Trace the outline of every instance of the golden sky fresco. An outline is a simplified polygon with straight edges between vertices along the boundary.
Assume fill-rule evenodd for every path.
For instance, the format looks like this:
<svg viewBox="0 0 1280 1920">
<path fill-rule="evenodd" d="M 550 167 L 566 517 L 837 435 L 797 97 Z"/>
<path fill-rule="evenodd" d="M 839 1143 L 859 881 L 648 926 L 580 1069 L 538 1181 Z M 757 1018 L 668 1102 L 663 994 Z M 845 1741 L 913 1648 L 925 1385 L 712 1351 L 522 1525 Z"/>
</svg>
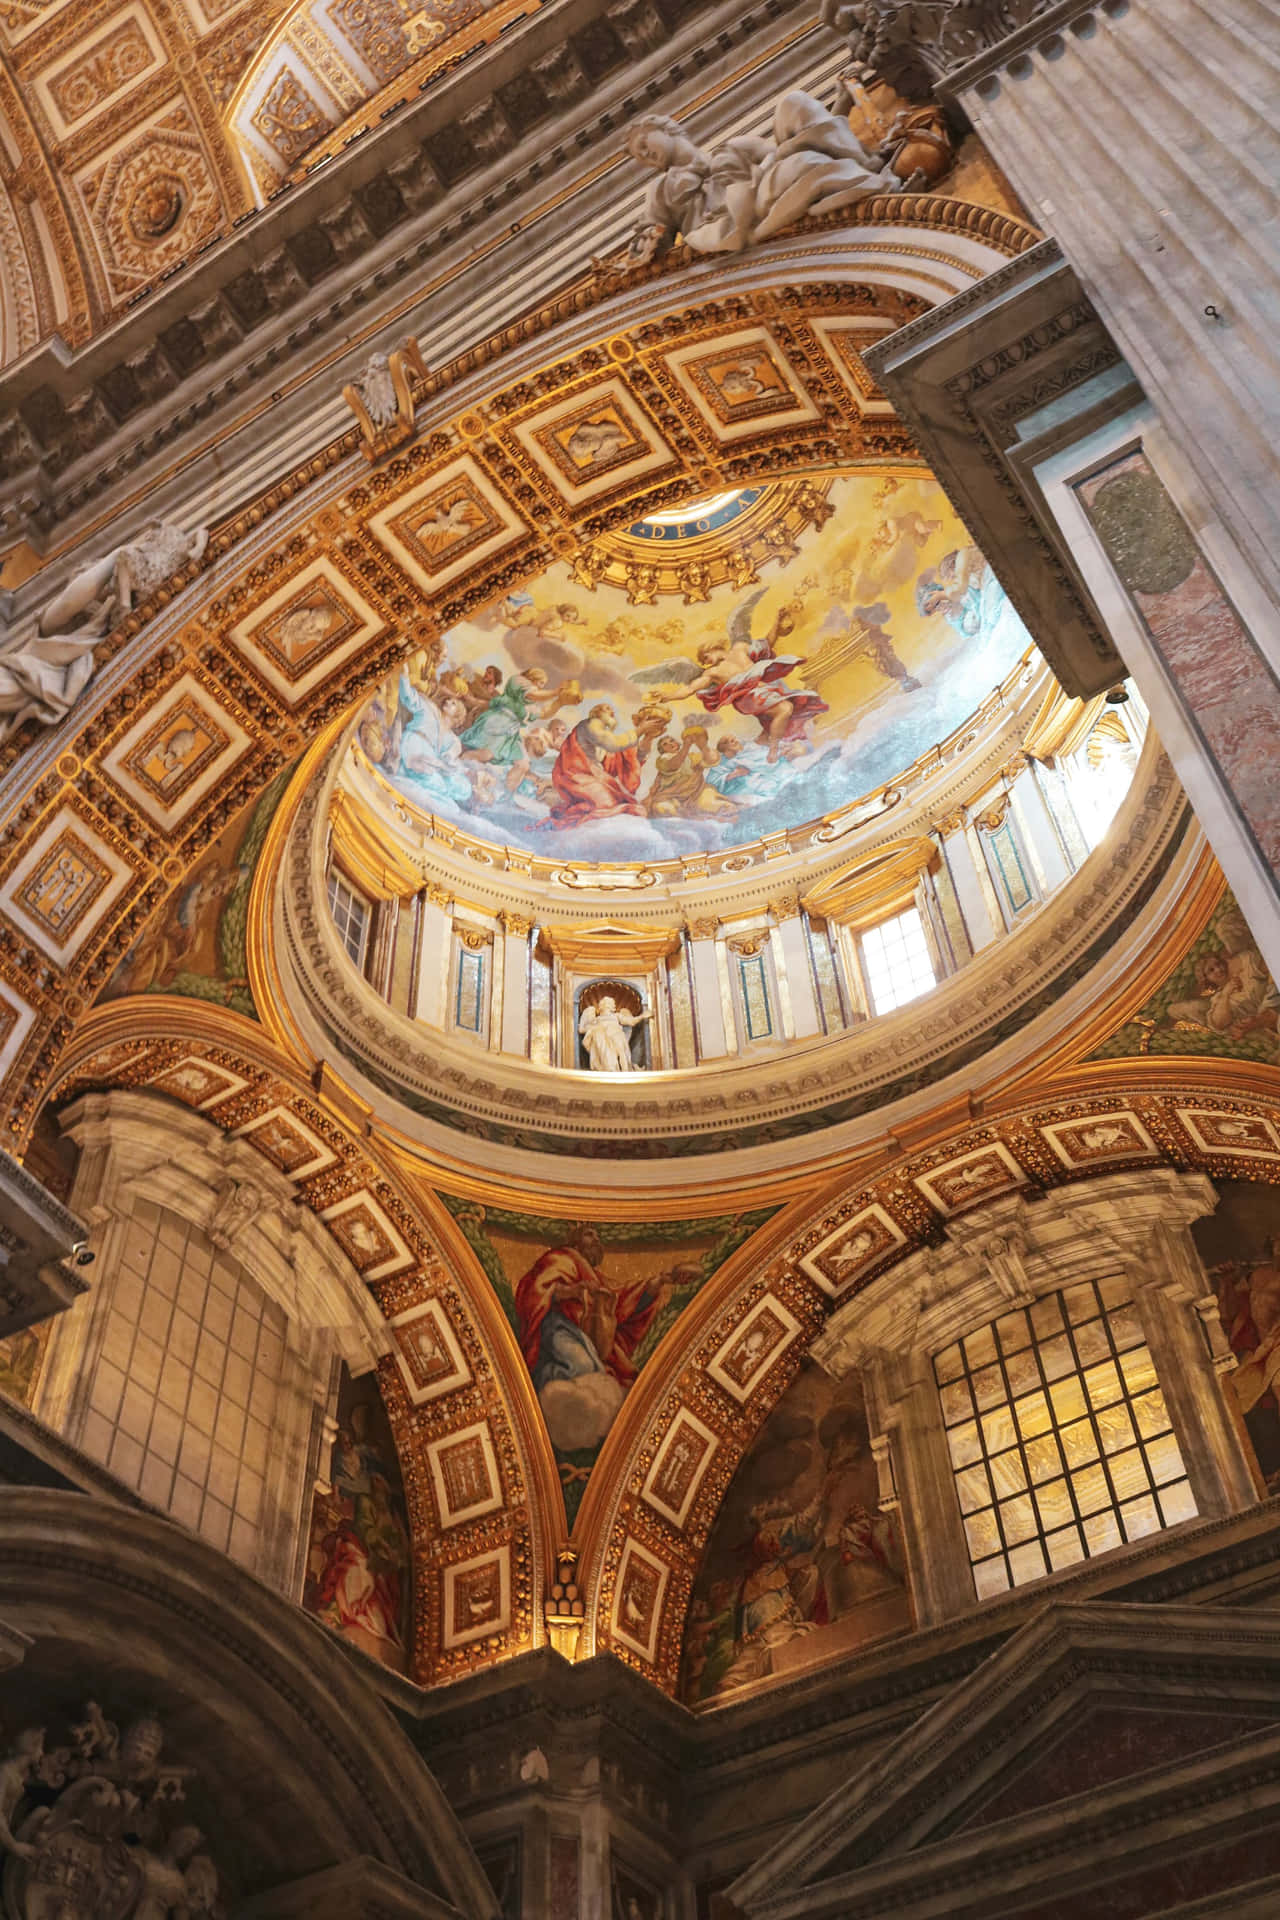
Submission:
<svg viewBox="0 0 1280 1920">
<path fill-rule="evenodd" d="M 487 839 L 574 860 L 664 858 L 743 843 L 766 831 L 800 825 L 874 791 L 962 723 L 1026 652 L 1029 637 L 935 481 L 922 473 L 871 470 L 825 480 L 810 490 L 815 504 L 809 526 L 779 544 L 780 559 L 762 566 L 745 542 L 735 566 L 733 517 L 712 534 L 664 528 L 662 554 L 679 537 L 694 557 L 714 547 L 722 584 L 652 597 L 601 580 L 589 588 L 563 563 L 446 634 L 439 657 L 412 655 L 364 710 L 355 747 L 405 800 Z"/>
</svg>

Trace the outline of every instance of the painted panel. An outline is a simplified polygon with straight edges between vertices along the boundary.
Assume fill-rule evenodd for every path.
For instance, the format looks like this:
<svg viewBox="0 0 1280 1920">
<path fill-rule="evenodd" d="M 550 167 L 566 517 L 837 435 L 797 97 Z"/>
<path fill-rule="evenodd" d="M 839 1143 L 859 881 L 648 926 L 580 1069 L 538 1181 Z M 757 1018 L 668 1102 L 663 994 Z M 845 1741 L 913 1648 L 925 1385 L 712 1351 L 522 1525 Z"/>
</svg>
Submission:
<svg viewBox="0 0 1280 1920">
<path fill-rule="evenodd" d="M 696 1583 L 684 1648 L 683 1695 L 692 1706 L 838 1657 L 874 1640 L 911 1629 L 912 1615 L 896 1518 L 879 1511 L 878 1479 L 870 1447 L 861 1387 L 855 1377 L 838 1382 L 806 1360 L 741 1463 L 715 1521 Z"/>
<path fill-rule="evenodd" d="M 183 880 L 114 969 L 99 997 L 99 1004 L 140 993 L 166 993 L 210 1001 L 256 1019 L 257 1015 L 248 984 L 245 944 L 248 904 L 254 870 L 276 809 L 286 789 L 292 769 L 283 770 L 251 805 L 237 816 Z"/>
<path fill-rule="evenodd" d="M 1280 1063 L 1280 995 L 1234 897 L 1227 891 L 1202 934 L 1151 998 L 1092 1053 L 1099 1060 L 1144 1055 L 1208 1055 L 1271 1063 Z"/>
<path fill-rule="evenodd" d="M 1235 1394 L 1268 1494 L 1280 1492 L 1280 1268 L 1280 1189 L 1255 1182 L 1223 1180 L 1216 1183 L 1220 1199 L 1215 1213 L 1193 1224 L 1192 1234 L 1217 1296 L 1224 1331 L 1239 1364 L 1228 1379 L 1228 1391 Z"/>
<path fill-rule="evenodd" d="M 772 1214 L 772 1209 L 700 1220 L 649 1222 L 566 1222 L 441 1196 L 456 1219 L 494 1288 L 521 1347 L 556 1456 L 570 1520 L 575 1516 L 593 1465 L 632 1384 L 669 1327 L 720 1266 Z"/>
<path fill-rule="evenodd" d="M 388 1420 L 373 1373 L 354 1380 L 344 1367 L 339 1392 L 337 1437 L 332 1448 L 328 1491 L 319 1490 L 314 1496 L 303 1603 L 307 1610 L 387 1666 L 407 1670 L 412 1605 L 408 1522 L 402 1476 Z"/>
</svg>

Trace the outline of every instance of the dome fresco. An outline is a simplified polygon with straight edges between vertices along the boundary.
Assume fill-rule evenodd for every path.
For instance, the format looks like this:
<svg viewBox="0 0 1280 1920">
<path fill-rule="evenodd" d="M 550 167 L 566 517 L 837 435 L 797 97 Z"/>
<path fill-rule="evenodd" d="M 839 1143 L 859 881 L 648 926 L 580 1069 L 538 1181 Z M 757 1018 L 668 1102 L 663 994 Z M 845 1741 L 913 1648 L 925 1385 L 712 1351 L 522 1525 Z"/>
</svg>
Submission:
<svg viewBox="0 0 1280 1920">
<path fill-rule="evenodd" d="M 407 658 L 364 708 L 351 749 L 418 812 L 440 816 L 482 839 L 574 861 L 653 860 L 727 848 L 812 821 L 874 792 L 964 722 L 1032 644 L 1018 617 L 935 480 L 920 471 L 868 469 L 802 485 L 806 524 L 795 531 L 795 516 L 749 538 L 731 497 L 638 524 L 612 546 L 618 585 L 579 562 L 560 563 Z M 690 557 L 676 570 L 648 565 L 647 547 L 669 560 L 673 541 Z M 743 494 L 758 530 L 760 490 Z M 641 559 L 623 566 L 628 539 Z"/>
</svg>

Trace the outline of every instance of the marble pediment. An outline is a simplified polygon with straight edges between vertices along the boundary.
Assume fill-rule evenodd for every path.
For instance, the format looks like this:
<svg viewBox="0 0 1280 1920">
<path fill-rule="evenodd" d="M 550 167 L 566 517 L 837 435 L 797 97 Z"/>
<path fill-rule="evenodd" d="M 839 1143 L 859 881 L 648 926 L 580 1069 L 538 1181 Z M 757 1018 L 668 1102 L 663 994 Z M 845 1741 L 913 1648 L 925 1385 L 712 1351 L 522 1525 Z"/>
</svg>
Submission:
<svg viewBox="0 0 1280 1920">
<path fill-rule="evenodd" d="M 1024 1911 L 1057 1914 L 1072 1879 L 1079 1881 L 1077 1911 L 1090 1911 L 1088 1891 L 1141 1872 L 1177 1874 L 1179 1853 L 1206 1842 L 1239 1794 L 1246 1795 L 1245 1773 L 1280 1780 L 1280 1620 L 1261 1612 L 1126 1604 L 1052 1603 L 835 1792 L 729 1889 L 719 1918 L 910 1916 Z"/>
</svg>

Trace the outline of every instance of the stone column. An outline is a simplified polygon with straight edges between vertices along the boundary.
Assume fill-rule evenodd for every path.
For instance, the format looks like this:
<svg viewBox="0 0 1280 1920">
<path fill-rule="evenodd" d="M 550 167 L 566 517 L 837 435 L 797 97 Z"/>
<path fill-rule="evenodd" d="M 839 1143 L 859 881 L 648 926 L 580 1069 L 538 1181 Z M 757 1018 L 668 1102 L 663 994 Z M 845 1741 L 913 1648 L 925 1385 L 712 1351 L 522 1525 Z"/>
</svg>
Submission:
<svg viewBox="0 0 1280 1920">
<path fill-rule="evenodd" d="M 957 38 L 945 83 L 1038 222 L 1058 238 L 1095 308 L 1258 577 L 1274 590 L 1274 558 L 1280 542 L 1280 225 L 1280 0 L 1016 0 L 999 7 L 989 0 L 975 11 L 996 29 L 997 15 L 1023 19 L 1022 28 L 969 58 Z"/>
<path fill-rule="evenodd" d="M 1165 1396 L 1180 1434 L 1185 1464 L 1200 1512 L 1207 1516 L 1238 1511 L 1253 1504 L 1258 1496 L 1239 1424 L 1225 1398 L 1233 1391 L 1226 1376 L 1237 1364 L 1223 1336 L 1217 1306 L 1189 1231 L 1193 1221 L 1212 1211 L 1217 1199 L 1204 1175 L 1169 1176 L 1157 1216 L 1133 1212 L 1131 1204 L 1107 1222 L 1105 1231 L 1121 1250 L 1125 1270 L 1133 1282 L 1147 1340 Z"/>
<path fill-rule="evenodd" d="M 803 1039 L 821 1033 L 822 1024 L 817 1002 L 812 969 L 799 902 L 794 895 L 769 902 L 777 924 L 773 936 L 775 967 L 778 977 L 785 1038 Z M 788 1011 L 791 1030 L 787 1031 Z"/>
<path fill-rule="evenodd" d="M 982 851 L 977 830 L 966 812 L 962 811 L 943 823 L 944 847 L 948 868 L 972 949 L 976 953 L 1006 932 L 1004 917 Z"/>
<path fill-rule="evenodd" d="M 427 887 L 421 901 L 421 920 L 416 991 L 411 1010 L 413 1017 L 439 1029 L 448 1027 L 448 988 L 452 942 L 451 899 L 445 889 L 433 883 Z"/>
<path fill-rule="evenodd" d="M 503 936 L 503 955 L 501 1009 L 494 1007 L 494 1017 L 500 1017 L 501 1051 L 527 1057 L 529 1046 L 529 941 L 531 922 L 527 917 L 513 912 L 504 912 L 502 916 Z"/>
<path fill-rule="evenodd" d="M 699 1052 L 701 1060 L 719 1057 L 736 1050 L 734 1036 L 726 1031 L 717 948 L 718 921 L 712 918 L 690 920 L 688 927 L 690 965 Z"/>
</svg>

